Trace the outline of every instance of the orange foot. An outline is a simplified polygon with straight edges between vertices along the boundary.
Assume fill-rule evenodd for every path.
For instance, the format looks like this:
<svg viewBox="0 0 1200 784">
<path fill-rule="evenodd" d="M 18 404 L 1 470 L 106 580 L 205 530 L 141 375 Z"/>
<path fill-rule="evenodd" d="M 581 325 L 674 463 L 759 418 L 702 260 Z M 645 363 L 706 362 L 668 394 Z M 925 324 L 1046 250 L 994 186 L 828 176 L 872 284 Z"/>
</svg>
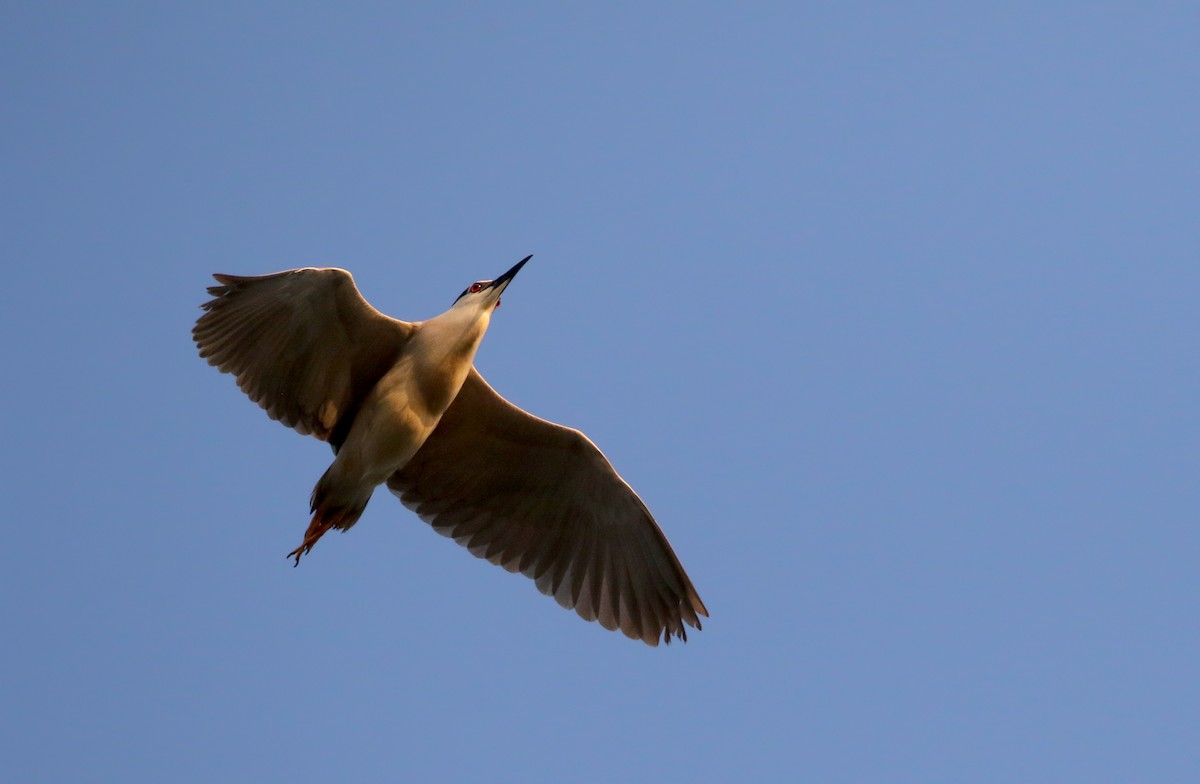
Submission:
<svg viewBox="0 0 1200 784">
<path fill-rule="evenodd" d="M 294 567 L 298 566 L 301 556 L 306 554 L 311 551 L 316 542 L 333 526 L 333 522 L 327 522 L 314 518 L 307 531 L 304 540 L 301 545 L 286 556 L 295 559 Z"/>
</svg>

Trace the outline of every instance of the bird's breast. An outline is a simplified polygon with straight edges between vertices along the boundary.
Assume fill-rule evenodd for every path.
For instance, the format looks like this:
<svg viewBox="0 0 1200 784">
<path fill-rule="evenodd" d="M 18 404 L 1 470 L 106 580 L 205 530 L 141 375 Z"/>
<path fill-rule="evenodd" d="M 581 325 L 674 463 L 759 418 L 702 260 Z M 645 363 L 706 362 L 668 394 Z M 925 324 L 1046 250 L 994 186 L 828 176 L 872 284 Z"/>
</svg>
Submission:
<svg viewBox="0 0 1200 784">
<path fill-rule="evenodd" d="M 470 367 L 470 361 L 428 365 L 406 357 L 389 371 L 377 384 L 365 401 L 356 418 L 335 462 L 341 462 L 340 471 L 359 477 L 363 482 L 380 483 L 405 465 L 420 448 L 436 427 L 441 417 L 458 392 Z"/>
</svg>

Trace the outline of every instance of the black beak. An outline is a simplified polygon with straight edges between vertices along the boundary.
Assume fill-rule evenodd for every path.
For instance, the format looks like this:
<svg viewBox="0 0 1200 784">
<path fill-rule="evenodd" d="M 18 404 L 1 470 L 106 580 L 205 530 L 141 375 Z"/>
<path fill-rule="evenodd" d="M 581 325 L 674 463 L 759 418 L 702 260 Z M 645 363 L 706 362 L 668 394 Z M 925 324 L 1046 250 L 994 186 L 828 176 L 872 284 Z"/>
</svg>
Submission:
<svg viewBox="0 0 1200 784">
<path fill-rule="evenodd" d="M 520 261 L 513 267 L 496 279 L 491 282 L 489 288 L 501 287 L 502 288 L 517 274 L 527 261 L 532 258 L 532 254 Z"/>
</svg>

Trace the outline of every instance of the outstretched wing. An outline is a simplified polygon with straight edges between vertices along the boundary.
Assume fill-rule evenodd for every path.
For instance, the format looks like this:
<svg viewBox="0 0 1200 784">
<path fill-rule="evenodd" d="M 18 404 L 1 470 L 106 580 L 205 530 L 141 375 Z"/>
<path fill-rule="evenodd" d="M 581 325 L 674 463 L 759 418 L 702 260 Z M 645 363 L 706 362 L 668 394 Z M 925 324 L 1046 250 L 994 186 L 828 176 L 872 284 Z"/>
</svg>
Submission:
<svg viewBox="0 0 1200 784">
<path fill-rule="evenodd" d="M 699 615 L 709 615 L 674 552 L 643 502 L 615 471 L 594 444 L 580 432 L 537 418 L 501 398 L 473 368 L 462 388 L 427 441 L 407 465 L 388 480 L 389 489 L 438 532 L 452 538 L 479 557 L 534 579 L 539 589 L 579 615 L 652 645 L 678 637 L 686 640 L 685 623 L 700 629 Z"/>
<path fill-rule="evenodd" d="M 311 434 L 338 447 L 345 438 L 360 404 L 379 379 L 393 366 L 414 329 L 414 325 L 382 315 L 362 298 L 349 271 L 333 268 L 307 268 L 254 277 L 213 275 L 220 285 L 207 289 L 214 298 L 202 306 L 205 311 L 191 332 L 202 357 L 220 370 L 235 375 L 239 387 L 273 418 L 303 434 Z"/>
</svg>

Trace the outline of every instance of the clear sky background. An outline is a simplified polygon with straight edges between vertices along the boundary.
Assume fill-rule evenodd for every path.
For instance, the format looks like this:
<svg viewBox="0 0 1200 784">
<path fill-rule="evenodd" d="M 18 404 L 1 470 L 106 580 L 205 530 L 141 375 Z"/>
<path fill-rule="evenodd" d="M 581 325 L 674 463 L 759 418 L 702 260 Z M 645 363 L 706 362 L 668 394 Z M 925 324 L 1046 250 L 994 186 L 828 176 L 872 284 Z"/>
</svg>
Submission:
<svg viewBox="0 0 1200 784">
<path fill-rule="evenodd" d="M 1189 3 L 193 3 L 7 3 L 0 4 L 4 548 L 0 548 L 0 756 L 7 781 L 434 781 L 1195 782 L 1200 765 L 1200 437 L 1197 297 L 1200 292 L 1200 13 Z M 308 492 L 331 458 L 327 446 L 278 426 L 195 354 L 189 333 L 213 271 L 248 275 L 307 265 L 346 266 L 375 307 L 411 321 L 439 314 L 471 280 L 496 276 L 528 253 L 536 255 L 506 294 L 476 364 L 513 403 L 589 433 L 655 512 L 713 615 L 687 644 L 651 649 L 564 612 L 526 581 L 469 556 L 381 491 L 353 532 L 325 538 L 298 570 L 285 559 L 306 528 Z"/>
</svg>

